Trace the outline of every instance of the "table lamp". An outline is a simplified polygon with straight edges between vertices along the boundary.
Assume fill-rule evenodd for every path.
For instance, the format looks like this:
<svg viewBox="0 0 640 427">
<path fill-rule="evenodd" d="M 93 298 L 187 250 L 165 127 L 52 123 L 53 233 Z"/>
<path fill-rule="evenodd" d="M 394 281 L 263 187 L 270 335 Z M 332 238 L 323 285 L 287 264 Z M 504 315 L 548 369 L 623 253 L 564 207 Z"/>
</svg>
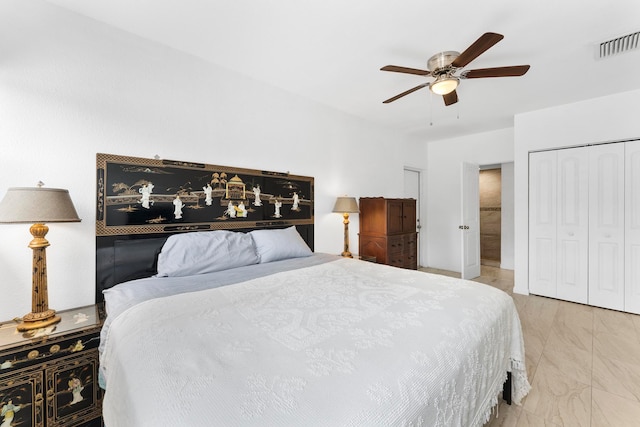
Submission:
<svg viewBox="0 0 640 427">
<path fill-rule="evenodd" d="M 42 187 L 43 183 L 39 182 L 38 187 L 16 188 L 9 188 L 5 196 L 0 203 L 0 223 L 33 223 L 30 229 L 33 239 L 28 245 L 33 251 L 32 286 L 32 312 L 25 315 L 17 327 L 18 331 L 24 331 L 46 327 L 61 320 L 56 314 L 55 310 L 49 309 L 48 304 L 46 261 L 46 254 L 45 250 L 49 243 L 45 238 L 49 228 L 43 223 L 60 222 L 80 222 L 79 218 L 69 195 L 68 190 Z"/>
<path fill-rule="evenodd" d="M 349 234 L 348 230 L 349 218 L 349 213 L 358 213 L 359 211 L 357 203 L 355 197 L 349 197 L 346 196 L 342 197 L 338 197 L 332 212 L 338 213 L 342 213 L 344 218 L 344 251 L 340 254 L 344 257 L 348 257 L 352 258 L 352 255 L 349 250 Z"/>
</svg>

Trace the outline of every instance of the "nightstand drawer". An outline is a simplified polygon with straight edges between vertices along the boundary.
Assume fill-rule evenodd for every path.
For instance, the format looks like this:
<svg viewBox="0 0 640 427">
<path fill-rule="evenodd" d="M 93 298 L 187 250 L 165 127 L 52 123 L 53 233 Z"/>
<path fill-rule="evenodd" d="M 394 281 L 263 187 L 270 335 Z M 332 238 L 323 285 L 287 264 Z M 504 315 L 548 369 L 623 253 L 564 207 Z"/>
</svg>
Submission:
<svg viewBox="0 0 640 427">
<path fill-rule="evenodd" d="M 0 362 L 0 374 L 4 374 L 18 369 L 22 369 L 30 366 L 39 365 L 85 350 L 93 349 L 99 347 L 99 330 L 93 335 L 80 334 L 62 339 L 43 340 L 41 344 L 32 344 L 19 347 L 12 351 L 3 352 Z"/>
</svg>

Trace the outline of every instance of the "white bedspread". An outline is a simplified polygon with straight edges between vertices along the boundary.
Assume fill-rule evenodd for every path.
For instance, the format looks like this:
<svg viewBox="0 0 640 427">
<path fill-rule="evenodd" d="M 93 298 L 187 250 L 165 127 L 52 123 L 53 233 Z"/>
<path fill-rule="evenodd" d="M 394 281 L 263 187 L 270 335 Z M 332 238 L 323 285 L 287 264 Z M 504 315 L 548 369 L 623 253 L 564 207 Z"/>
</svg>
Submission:
<svg viewBox="0 0 640 427">
<path fill-rule="evenodd" d="M 285 272 L 224 287 L 154 299 L 134 306 L 113 319 L 105 339 L 102 360 L 108 380 L 103 412 L 106 427 L 176 426 L 481 426 L 487 419 L 509 370 L 513 375 L 515 403 L 528 393 L 520 322 L 511 297 L 492 287 L 451 278 L 343 258 L 333 262 Z"/>
</svg>

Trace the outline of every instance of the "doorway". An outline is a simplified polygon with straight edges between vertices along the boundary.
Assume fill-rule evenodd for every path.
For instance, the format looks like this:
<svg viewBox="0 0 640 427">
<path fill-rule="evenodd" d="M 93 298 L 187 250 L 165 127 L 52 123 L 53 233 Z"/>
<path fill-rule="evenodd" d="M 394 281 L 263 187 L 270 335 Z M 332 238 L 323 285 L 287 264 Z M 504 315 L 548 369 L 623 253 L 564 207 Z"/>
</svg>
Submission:
<svg viewBox="0 0 640 427">
<path fill-rule="evenodd" d="M 501 267 L 502 216 L 502 170 L 499 164 L 490 166 L 481 167 L 479 175 L 480 236 L 480 257 L 481 265 L 496 267 Z"/>
</svg>

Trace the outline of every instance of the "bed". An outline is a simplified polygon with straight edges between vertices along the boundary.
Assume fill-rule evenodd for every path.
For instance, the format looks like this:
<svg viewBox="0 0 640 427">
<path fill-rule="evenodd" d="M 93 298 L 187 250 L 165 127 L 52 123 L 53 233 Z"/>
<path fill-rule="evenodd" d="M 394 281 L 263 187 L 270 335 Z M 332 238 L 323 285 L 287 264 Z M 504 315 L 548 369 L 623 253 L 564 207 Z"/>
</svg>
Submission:
<svg viewBox="0 0 640 427">
<path fill-rule="evenodd" d="M 503 390 L 517 405 L 530 389 L 525 369 L 523 340 L 518 315 L 511 297 L 500 290 L 478 283 L 313 252 L 313 221 L 301 224 L 285 220 L 235 224 L 228 230 L 167 224 L 164 234 L 154 229 L 130 234 L 106 233 L 97 236 L 97 299 L 104 299 L 107 315 L 100 342 L 100 384 L 105 390 L 103 414 L 106 427 L 183 425 L 188 426 L 481 426 L 487 421 Z M 110 230 L 103 216 L 97 230 Z"/>
<path fill-rule="evenodd" d="M 179 425 L 199 426 L 294 425 L 371 425 L 481 426 L 486 422 L 502 388 L 508 370 L 512 375 L 513 399 L 517 404 L 528 391 L 520 324 L 512 299 L 500 290 L 477 283 L 323 254 L 312 254 L 196 275 L 137 279 L 110 288 L 104 292 L 108 316 L 101 340 L 101 371 L 106 390 L 103 411 L 107 427 Z"/>
</svg>

